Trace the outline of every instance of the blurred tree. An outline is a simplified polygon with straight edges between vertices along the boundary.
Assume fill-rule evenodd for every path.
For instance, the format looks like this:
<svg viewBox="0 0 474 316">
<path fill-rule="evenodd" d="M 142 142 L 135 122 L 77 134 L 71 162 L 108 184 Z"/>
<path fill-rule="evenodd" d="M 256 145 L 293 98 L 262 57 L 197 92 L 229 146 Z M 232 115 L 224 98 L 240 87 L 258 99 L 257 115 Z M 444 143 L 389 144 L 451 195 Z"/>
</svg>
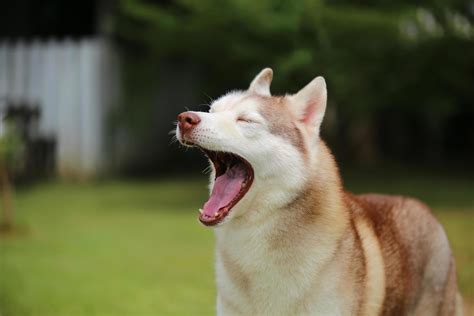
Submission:
<svg viewBox="0 0 474 316">
<path fill-rule="evenodd" d="M 2 118 L 0 121 L 0 186 L 1 208 L 0 231 L 9 231 L 14 229 L 15 225 L 14 207 L 12 197 L 12 185 L 10 177 L 10 174 L 14 168 L 18 166 L 20 159 L 18 159 L 22 148 L 22 143 L 14 125 L 10 124 L 6 119 Z"/>
<path fill-rule="evenodd" d="M 272 89 L 278 93 L 295 91 L 318 74 L 324 74 L 329 84 L 331 108 L 337 115 L 331 136 L 337 137 L 336 150 L 343 156 L 355 156 L 361 162 L 374 163 L 378 158 L 420 160 L 437 162 L 450 156 L 443 151 L 448 148 L 456 155 L 456 149 L 446 145 L 452 132 L 447 130 L 453 120 L 457 120 L 455 135 L 463 136 L 463 146 L 474 146 L 474 135 L 466 135 L 465 130 L 472 130 L 469 123 L 459 119 L 459 115 L 473 117 L 474 91 L 474 35 L 472 2 L 459 0 L 450 2 L 429 0 L 414 3 L 406 0 L 390 1 L 361 0 L 356 2 L 344 0 L 328 2 L 320 0 L 291 1 L 275 0 L 252 1 L 248 0 L 183 0 L 169 1 L 121 0 L 117 20 L 117 35 L 124 43 L 148 53 L 145 69 L 165 61 L 177 61 L 198 66 L 203 76 L 201 89 L 211 95 L 219 95 L 229 87 L 246 87 L 249 79 L 262 67 L 269 66 L 275 69 L 276 74 Z M 469 162 L 473 154 L 464 150 L 465 160 Z"/>
</svg>

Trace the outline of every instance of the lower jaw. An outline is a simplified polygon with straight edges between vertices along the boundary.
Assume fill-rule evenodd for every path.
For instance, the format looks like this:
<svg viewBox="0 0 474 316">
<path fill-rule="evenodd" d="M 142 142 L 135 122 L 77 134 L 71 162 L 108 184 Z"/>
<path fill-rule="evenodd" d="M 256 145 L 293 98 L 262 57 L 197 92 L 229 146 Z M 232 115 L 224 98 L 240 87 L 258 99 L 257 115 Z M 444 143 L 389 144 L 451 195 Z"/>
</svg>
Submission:
<svg viewBox="0 0 474 316">
<path fill-rule="evenodd" d="M 225 220 L 225 219 L 229 214 L 230 210 L 224 210 L 220 212 L 218 216 L 214 218 L 206 219 L 202 213 L 199 217 L 199 220 L 203 225 L 211 227 L 211 226 L 215 226 L 219 224 Z"/>
</svg>

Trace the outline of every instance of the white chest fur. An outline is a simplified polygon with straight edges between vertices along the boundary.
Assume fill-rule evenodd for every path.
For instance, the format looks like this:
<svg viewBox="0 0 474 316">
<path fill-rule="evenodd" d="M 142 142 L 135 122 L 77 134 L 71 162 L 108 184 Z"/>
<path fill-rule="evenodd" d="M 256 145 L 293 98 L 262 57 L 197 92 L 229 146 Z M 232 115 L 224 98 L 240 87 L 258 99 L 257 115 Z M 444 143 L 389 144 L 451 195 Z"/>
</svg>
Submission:
<svg viewBox="0 0 474 316">
<path fill-rule="evenodd" d="M 223 227 L 216 230 L 217 243 L 216 264 L 216 270 L 218 293 L 217 311 L 219 315 L 231 315 L 235 314 L 250 315 L 281 315 L 300 314 L 341 315 L 347 312 L 338 299 L 340 281 L 338 263 L 331 262 L 339 240 L 332 234 L 325 234 L 323 227 L 300 227 L 293 229 L 286 229 L 278 224 L 279 220 L 276 216 L 273 221 L 268 221 L 260 225 L 246 228 L 240 227 Z"/>
</svg>

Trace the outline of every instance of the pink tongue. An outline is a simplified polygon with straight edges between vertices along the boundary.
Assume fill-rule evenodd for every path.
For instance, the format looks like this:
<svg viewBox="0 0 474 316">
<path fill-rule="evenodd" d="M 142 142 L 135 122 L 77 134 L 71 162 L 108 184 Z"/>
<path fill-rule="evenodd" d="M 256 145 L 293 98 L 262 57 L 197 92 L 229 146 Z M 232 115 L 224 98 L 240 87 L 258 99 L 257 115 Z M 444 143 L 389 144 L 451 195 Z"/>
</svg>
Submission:
<svg viewBox="0 0 474 316">
<path fill-rule="evenodd" d="M 221 208 L 227 205 L 236 197 L 240 190 L 243 182 L 245 181 L 245 174 L 244 170 L 237 165 L 234 165 L 231 169 L 227 170 L 224 174 L 216 178 L 213 188 L 212 192 L 208 201 L 204 204 L 203 209 L 203 214 L 208 216 L 213 217 L 215 213 Z"/>
</svg>

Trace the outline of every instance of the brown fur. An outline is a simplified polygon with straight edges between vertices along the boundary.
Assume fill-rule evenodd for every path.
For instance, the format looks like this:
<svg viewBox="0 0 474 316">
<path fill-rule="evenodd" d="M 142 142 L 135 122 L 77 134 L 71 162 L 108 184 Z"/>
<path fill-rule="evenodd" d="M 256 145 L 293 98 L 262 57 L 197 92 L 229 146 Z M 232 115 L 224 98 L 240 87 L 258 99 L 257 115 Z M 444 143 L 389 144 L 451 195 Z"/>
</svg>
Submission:
<svg viewBox="0 0 474 316">
<path fill-rule="evenodd" d="M 282 97 L 266 97 L 258 96 L 260 103 L 260 113 L 269 124 L 269 128 L 271 133 L 287 139 L 306 156 L 308 151 L 305 142 L 302 132 L 299 126 L 295 124 L 295 120 L 288 120 L 287 117 L 294 117 L 294 115 L 289 108 L 288 104 L 285 103 L 285 99 Z"/>
<path fill-rule="evenodd" d="M 351 255 L 356 282 L 365 282 L 366 272 L 366 259 L 361 244 L 359 233 L 354 223 L 358 221 L 364 221 L 369 224 L 379 241 L 384 264 L 385 278 L 385 294 L 381 315 L 403 315 L 412 314 L 421 299 L 422 293 L 429 292 L 435 299 L 430 300 L 432 304 L 440 305 L 438 315 L 455 315 L 457 290 L 454 260 L 449 252 L 446 259 L 450 261 L 449 270 L 446 274 L 444 283 L 441 288 L 431 280 L 432 276 L 427 276 L 425 271 L 428 263 L 428 259 L 433 256 L 436 249 L 431 246 L 436 240 L 442 229 L 427 206 L 418 200 L 405 197 L 374 194 L 354 195 L 348 192 L 342 192 L 342 184 L 334 157 L 323 141 L 319 143 L 320 152 L 320 164 L 316 169 L 310 186 L 287 208 L 292 211 L 304 209 L 300 217 L 292 214 L 292 218 L 299 218 L 298 226 L 309 226 L 317 220 L 328 219 L 327 214 L 323 214 L 321 210 L 334 209 L 339 197 L 341 198 L 350 219 L 349 236 L 345 235 L 344 239 L 352 239 Z M 280 242 L 293 243 L 286 238 L 292 234 L 285 234 L 285 237 L 279 237 Z M 344 217 L 338 214 L 337 221 L 344 221 Z M 311 211 L 302 207 L 312 205 Z M 361 303 L 365 299 L 359 297 Z"/>
<path fill-rule="evenodd" d="M 355 274 L 356 283 L 358 287 L 357 293 L 364 293 L 363 285 L 366 280 L 367 267 L 366 266 L 366 260 L 364 252 L 362 246 L 361 238 L 355 226 L 354 220 L 351 218 L 351 230 L 353 233 L 353 246 L 351 247 L 352 253 L 351 262 L 354 264 L 350 267 Z M 357 310 L 356 315 L 360 314 L 362 310 L 362 307 L 364 296 L 361 294 L 357 296 L 357 303 L 354 304 L 359 307 L 355 310 Z"/>
<path fill-rule="evenodd" d="M 426 205 L 414 199 L 404 197 L 373 194 L 357 195 L 342 191 L 342 185 L 334 158 L 322 140 L 320 146 L 321 156 L 320 165 L 314 170 L 315 174 L 314 179 L 298 197 L 286 207 L 291 213 L 281 227 L 277 228 L 269 243 L 273 249 L 290 248 L 318 223 L 324 222 L 330 226 L 339 221 L 338 225 L 346 227 L 346 232 L 341 239 L 332 261 L 337 262 L 339 257 L 343 260 L 349 257 L 348 274 L 355 281 L 354 306 L 355 314 L 363 315 L 365 300 L 364 287 L 367 272 L 367 257 L 361 244 L 360 233 L 354 223 L 360 221 L 367 222 L 379 241 L 384 264 L 385 278 L 385 295 L 380 315 L 412 315 L 421 299 L 421 293 L 437 286 L 425 277 L 428 260 L 434 254 L 429 245 L 441 228 Z M 430 300 L 431 304 L 440 305 L 438 315 L 454 315 L 457 289 L 456 283 L 454 261 L 448 258 L 452 262 L 444 284 L 441 289 L 436 290 L 431 294 L 436 298 Z M 322 212 L 329 209 L 334 210 L 338 200 L 342 201 L 344 213 L 333 212 Z M 309 296 L 302 298 L 302 304 L 307 300 Z M 313 206 L 310 210 L 304 207 L 309 205 Z"/>
<path fill-rule="evenodd" d="M 386 292 L 381 315 L 404 315 L 411 314 L 421 298 L 421 291 L 427 291 L 426 286 L 432 286 L 434 295 L 438 295 L 437 299 L 430 303 L 440 305 L 438 315 L 454 315 L 456 311 L 456 296 L 458 292 L 456 282 L 456 277 L 454 261 L 453 257 L 446 259 L 450 261 L 448 274 L 442 287 L 438 288 L 424 279 L 425 271 L 428 260 L 433 254 L 430 244 L 435 241 L 435 236 L 442 229 L 426 205 L 419 201 L 411 198 L 373 194 L 360 195 L 356 196 L 350 193 L 345 193 L 344 198 L 352 222 L 360 220 L 368 222 L 379 240 L 383 257 L 386 282 Z M 328 159 L 334 159 L 330 155 Z M 356 251 L 360 248 L 355 246 Z"/>
</svg>

